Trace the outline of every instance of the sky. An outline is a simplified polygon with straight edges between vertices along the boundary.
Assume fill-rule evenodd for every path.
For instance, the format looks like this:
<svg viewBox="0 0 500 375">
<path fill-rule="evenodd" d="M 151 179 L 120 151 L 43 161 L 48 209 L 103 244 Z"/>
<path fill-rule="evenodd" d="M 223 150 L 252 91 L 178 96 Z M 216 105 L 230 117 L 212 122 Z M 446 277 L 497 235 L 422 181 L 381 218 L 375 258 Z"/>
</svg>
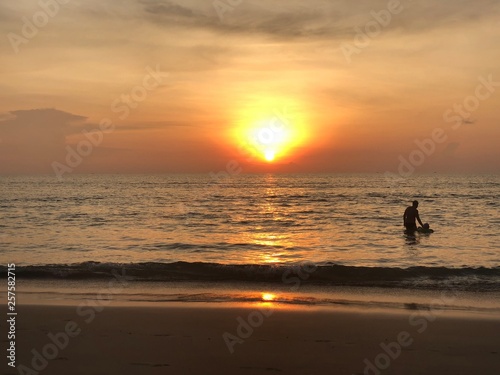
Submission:
<svg viewBox="0 0 500 375">
<path fill-rule="evenodd" d="M 59 177 L 74 173 L 241 173 L 274 172 L 278 173 L 357 172 L 395 173 L 404 177 L 413 173 L 499 173 L 500 77 L 500 2 L 496 0 L 392 0 L 388 1 L 270 0 L 5 0 L 0 5 L 0 174 L 50 173 Z"/>
</svg>

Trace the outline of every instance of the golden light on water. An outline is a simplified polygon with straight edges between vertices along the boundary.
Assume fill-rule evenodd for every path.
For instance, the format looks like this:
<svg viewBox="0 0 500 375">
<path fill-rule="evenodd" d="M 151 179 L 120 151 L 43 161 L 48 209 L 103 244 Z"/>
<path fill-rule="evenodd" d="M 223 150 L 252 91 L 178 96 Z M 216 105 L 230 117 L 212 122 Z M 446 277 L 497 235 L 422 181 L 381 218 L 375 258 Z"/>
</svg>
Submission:
<svg viewBox="0 0 500 375">
<path fill-rule="evenodd" d="M 269 302 L 275 300 L 276 296 L 275 294 L 269 293 L 262 293 L 262 295 L 261 297 L 263 301 L 265 301 Z"/>
</svg>

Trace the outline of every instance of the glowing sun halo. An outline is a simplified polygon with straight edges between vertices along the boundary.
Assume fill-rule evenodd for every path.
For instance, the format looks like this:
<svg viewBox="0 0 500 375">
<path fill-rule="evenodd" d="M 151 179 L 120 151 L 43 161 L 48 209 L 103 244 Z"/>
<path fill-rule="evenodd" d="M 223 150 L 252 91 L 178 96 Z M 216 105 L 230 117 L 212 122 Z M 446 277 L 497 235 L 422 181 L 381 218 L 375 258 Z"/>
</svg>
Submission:
<svg viewBox="0 0 500 375">
<path fill-rule="evenodd" d="M 235 126 L 231 129 L 233 138 L 243 153 L 256 160 L 267 163 L 286 162 L 291 158 L 299 146 L 303 146 L 309 139 L 309 130 L 306 124 L 310 123 L 308 112 L 304 105 L 296 98 L 278 96 L 274 97 L 263 95 L 255 100 L 255 94 L 247 103 L 234 113 L 234 120 Z"/>
<path fill-rule="evenodd" d="M 264 120 L 256 121 L 237 130 L 237 136 L 239 143 L 244 145 L 248 152 L 256 158 L 266 162 L 271 163 L 290 155 L 295 147 L 303 142 L 303 131 L 291 121 L 286 123 L 275 118 L 270 118 Z"/>
<path fill-rule="evenodd" d="M 274 161 L 275 157 L 275 155 L 274 151 L 270 150 L 269 150 L 265 152 L 265 159 L 269 162 L 270 162 Z"/>
</svg>

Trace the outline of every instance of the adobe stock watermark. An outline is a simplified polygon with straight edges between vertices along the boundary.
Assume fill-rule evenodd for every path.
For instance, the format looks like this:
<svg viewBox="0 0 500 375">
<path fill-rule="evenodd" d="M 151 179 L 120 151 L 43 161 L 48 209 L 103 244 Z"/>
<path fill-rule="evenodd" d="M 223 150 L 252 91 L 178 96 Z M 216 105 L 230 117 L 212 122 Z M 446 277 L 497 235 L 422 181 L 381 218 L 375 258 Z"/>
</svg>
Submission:
<svg viewBox="0 0 500 375">
<path fill-rule="evenodd" d="M 237 7 L 243 3 L 243 0 L 215 0 L 212 4 L 221 22 L 224 20 L 225 15 L 227 12 L 231 12 Z"/>
<path fill-rule="evenodd" d="M 89 324 L 93 322 L 98 313 L 102 312 L 112 301 L 115 295 L 120 294 L 128 284 L 131 279 L 126 275 L 123 269 L 121 274 L 114 270 L 112 272 L 114 279 L 109 282 L 107 288 L 101 289 L 94 299 L 80 303 L 76 310 L 76 314 L 84 321 L 79 323 L 73 320 L 67 322 L 62 331 L 54 333 L 50 332 L 47 334 L 48 342 L 41 349 L 35 348 L 31 349 L 32 357 L 30 366 L 21 364 L 16 367 L 19 375 L 37 375 L 46 370 L 49 365 L 50 361 L 56 359 L 62 351 L 66 349 L 70 343 L 71 339 L 78 337 L 82 332 L 82 323 Z"/>
<path fill-rule="evenodd" d="M 388 369 L 394 361 L 398 359 L 402 354 L 404 348 L 409 348 L 414 342 L 415 334 L 423 334 L 429 327 L 431 323 L 437 320 L 436 311 L 440 308 L 444 308 L 449 304 L 455 301 L 458 293 L 454 290 L 448 290 L 454 293 L 450 296 L 446 296 L 446 291 L 442 292 L 440 297 L 432 300 L 428 310 L 423 311 L 419 311 L 410 315 L 408 324 L 416 330 L 413 334 L 408 331 L 402 331 L 397 334 L 394 341 L 388 343 L 382 342 L 380 344 L 381 352 L 375 356 L 372 360 L 365 358 L 363 362 L 365 366 L 363 370 L 363 375 L 381 375 L 383 371 Z"/>
<path fill-rule="evenodd" d="M 19 34 L 12 32 L 8 33 L 7 36 L 13 50 L 17 55 L 20 51 L 20 46 L 27 44 L 37 36 L 40 30 L 46 26 L 52 18 L 56 17 L 59 13 L 62 5 L 68 4 L 71 0 L 39 0 L 38 3 L 39 9 L 29 18 L 25 16 L 21 17 L 22 25 Z"/>
<path fill-rule="evenodd" d="M 416 171 L 419 166 L 423 165 L 427 158 L 435 153 L 439 145 L 445 143 L 449 137 L 445 129 L 438 127 L 433 129 L 429 137 L 422 140 L 416 139 L 414 142 L 417 147 L 412 150 L 407 157 L 399 155 L 398 159 L 399 161 L 397 173 L 387 171 L 384 175 L 388 181 L 395 183 L 404 181 L 404 179 L 410 177 Z M 443 120 L 447 123 L 452 123 L 451 129 L 455 131 L 461 128 L 472 113 L 478 110 L 482 102 L 489 100 L 500 85 L 500 81 L 494 81 L 491 73 L 486 79 L 482 76 L 478 77 L 478 83 L 474 91 L 474 95 L 470 95 L 464 98 L 461 103 L 456 103 L 450 108 L 443 113 Z"/>
<path fill-rule="evenodd" d="M 99 146 L 103 142 L 105 134 L 111 134 L 115 129 L 115 124 L 110 118 L 103 118 L 99 123 L 98 128 L 88 131 L 84 130 L 82 133 L 85 139 L 80 140 L 75 147 L 67 144 L 66 151 L 65 164 L 55 160 L 51 165 L 56 177 L 61 181 L 65 173 L 70 173 L 76 168 L 83 163 L 84 158 L 89 156 L 94 150 L 94 148 Z M 151 92 L 157 88 L 163 81 L 163 78 L 170 74 L 161 71 L 158 63 L 154 69 L 147 65 L 146 70 L 147 74 L 142 78 L 142 84 L 134 87 L 128 92 L 121 95 L 112 102 L 111 107 L 112 112 L 118 114 L 118 119 L 125 120 L 130 114 L 132 110 L 138 107 L 140 103 L 146 100 Z"/>
<path fill-rule="evenodd" d="M 463 103 L 455 103 L 452 108 L 445 111 L 443 115 L 444 122 L 453 123 L 451 127 L 454 130 L 458 130 L 464 123 L 464 119 L 468 119 L 472 113 L 478 110 L 481 103 L 490 99 L 496 90 L 496 87 L 500 87 L 500 82 L 495 82 L 491 73 L 486 79 L 482 76 L 478 77 L 479 84 L 475 87 L 474 95 L 470 95 L 464 98 Z"/>
<path fill-rule="evenodd" d="M 353 28 L 356 33 L 352 43 L 342 42 L 340 48 L 347 62 L 351 63 L 353 54 L 359 55 L 362 51 L 370 45 L 374 39 L 378 37 L 382 32 L 386 28 L 390 25 L 394 15 L 400 14 L 404 9 L 404 7 L 399 0 L 389 0 L 385 9 L 378 11 L 372 10 L 370 13 L 372 19 L 365 23 L 363 28 L 358 27 Z"/>
<path fill-rule="evenodd" d="M 235 334 L 224 332 L 222 336 L 230 354 L 234 354 L 236 344 L 244 344 L 245 341 L 252 336 L 255 330 L 263 325 L 266 318 L 270 317 L 274 311 L 272 304 L 270 307 L 253 310 L 247 315 L 246 319 L 240 316 L 236 318 L 236 322 L 238 323 Z M 309 262 L 306 262 L 299 265 L 288 268 L 282 275 L 282 282 L 285 284 L 291 284 L 290 290 L 294 291 L 298 290 L 302 282 L 303 281 L 308 279 L 312 273 L 316 272 L 318 267 L 313 263 Z"/>
</svg>

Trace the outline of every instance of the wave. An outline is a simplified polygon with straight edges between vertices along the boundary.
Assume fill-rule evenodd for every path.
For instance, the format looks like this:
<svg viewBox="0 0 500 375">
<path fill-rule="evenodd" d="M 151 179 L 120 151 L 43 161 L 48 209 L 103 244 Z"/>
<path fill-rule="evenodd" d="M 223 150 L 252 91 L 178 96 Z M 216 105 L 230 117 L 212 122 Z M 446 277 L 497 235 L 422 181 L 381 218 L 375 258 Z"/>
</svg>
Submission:
<svg viewBox="0 0 500 375">
<path fill-rule="evenodd" d="M 376 287 L 422 289 L 432 289 L 451 288 L 470 291 L 500 291 L 500 268 L 476 268 L 416 267 L 404 268 L 343 266 L 334 264 L 318 265 L 311 263 L 305 263 L 292 266 L 276 265 L 231 265 L 215 263 L 193 263 L 185 262 L 163 263 L 113 263 L 86 262 L 82 263 L 16 266 L 16 276 L 20 279 L 61 279 L 84 280 L 114 278 L 117 274 L 124 275 L 131 281 L 163 281 L 167 282 L 180 281 L 225 282 L 260 282 L 293 284 L 298 282 L 302 284 L 365 287 Z M 0 271 L 7 272 L 6 266 L 1 266 Z"/>
</svg>

